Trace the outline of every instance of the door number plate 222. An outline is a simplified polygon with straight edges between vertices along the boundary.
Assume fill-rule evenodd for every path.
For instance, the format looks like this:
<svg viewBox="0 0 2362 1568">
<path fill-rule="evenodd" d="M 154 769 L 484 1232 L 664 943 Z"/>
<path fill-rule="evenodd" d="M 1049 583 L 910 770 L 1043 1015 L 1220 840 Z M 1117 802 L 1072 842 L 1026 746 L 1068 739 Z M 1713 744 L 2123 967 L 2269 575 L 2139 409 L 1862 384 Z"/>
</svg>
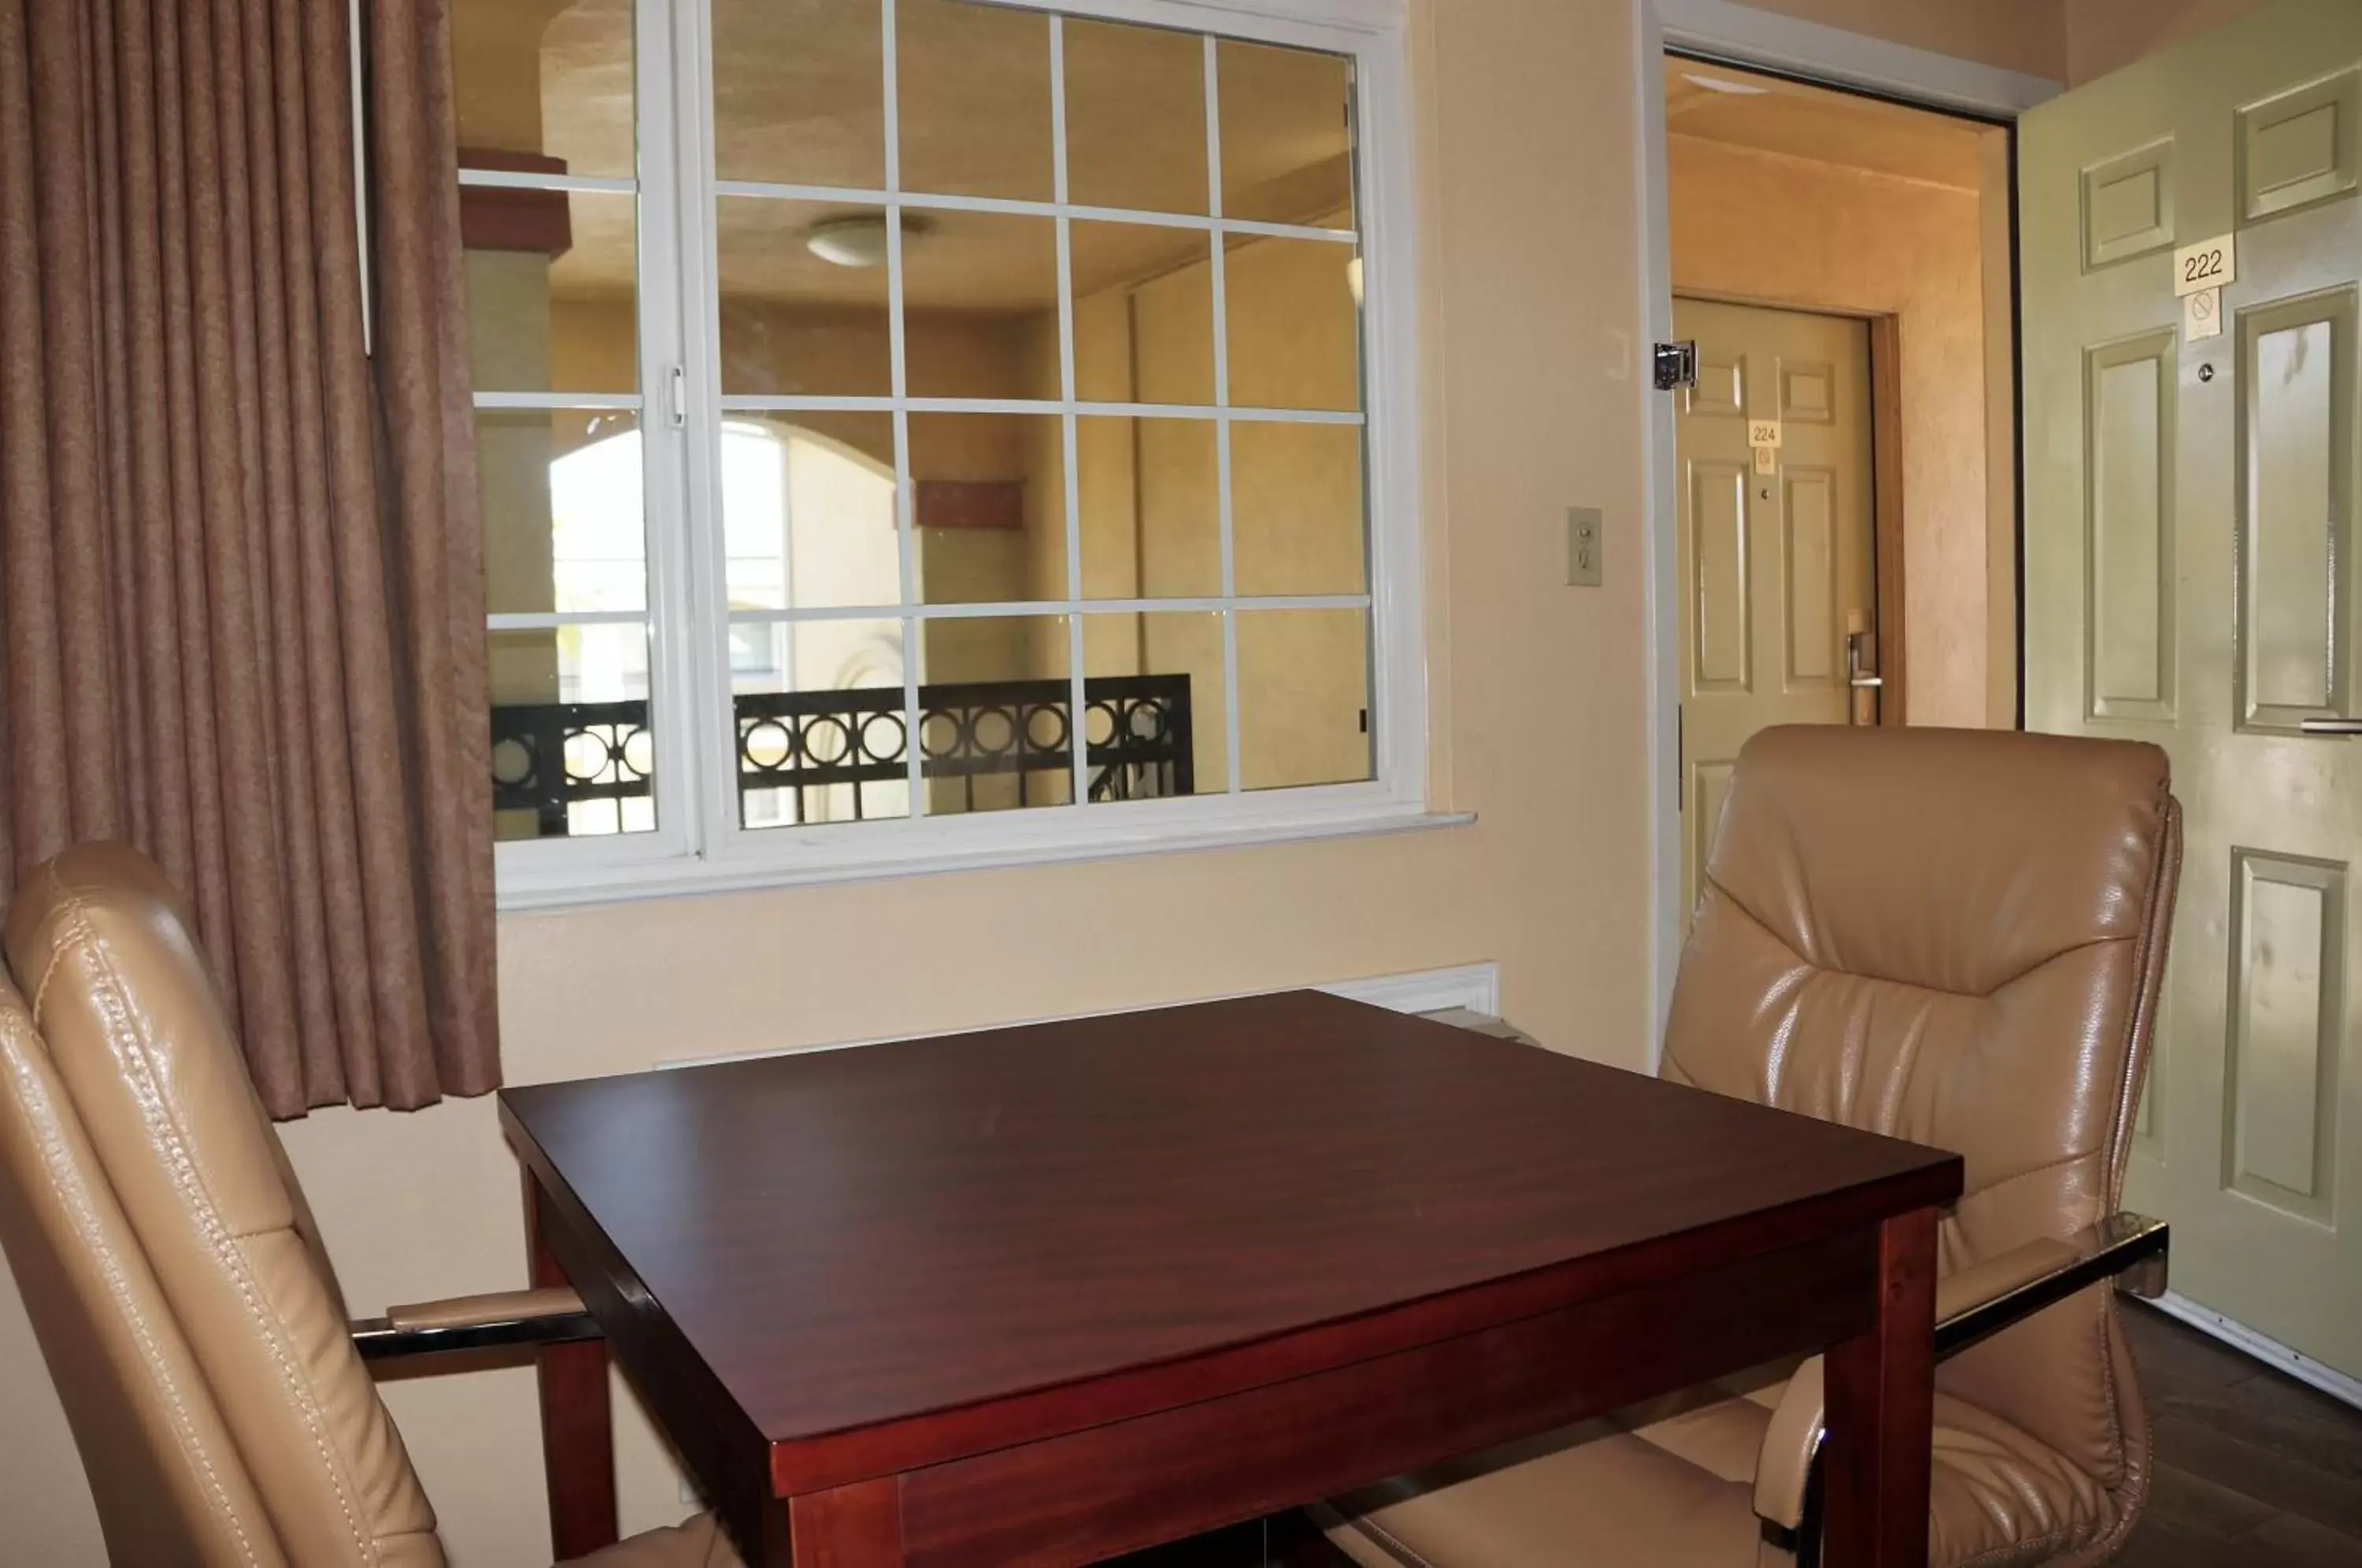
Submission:
<svg viewBox="0 0 2362 1568">
<path fill-rule="evenodd" d="M 2228 285 L 2235 281 L 2235 236 L 2227 234 L 2177 250 L 2174 257 L 2174 293 L 2179 297 Z"/>
</svg>

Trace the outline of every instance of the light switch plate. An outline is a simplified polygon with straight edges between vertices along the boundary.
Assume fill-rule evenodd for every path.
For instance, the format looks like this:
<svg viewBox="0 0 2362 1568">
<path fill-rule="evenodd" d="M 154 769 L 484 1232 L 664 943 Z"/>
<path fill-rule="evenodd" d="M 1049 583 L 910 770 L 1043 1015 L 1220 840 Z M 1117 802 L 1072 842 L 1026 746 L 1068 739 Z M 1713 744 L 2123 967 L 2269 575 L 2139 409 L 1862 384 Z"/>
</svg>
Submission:
<svg viewBox="0 0 2362 1568">
<path fill-rule="evenodd" d="M 1604 583 L 1603 554 L 1604 539 L 1603 517 L 1599 508 L 1570 506 L 1567 510 L 1568 585 L 1597 587 Z"/>
</svg>

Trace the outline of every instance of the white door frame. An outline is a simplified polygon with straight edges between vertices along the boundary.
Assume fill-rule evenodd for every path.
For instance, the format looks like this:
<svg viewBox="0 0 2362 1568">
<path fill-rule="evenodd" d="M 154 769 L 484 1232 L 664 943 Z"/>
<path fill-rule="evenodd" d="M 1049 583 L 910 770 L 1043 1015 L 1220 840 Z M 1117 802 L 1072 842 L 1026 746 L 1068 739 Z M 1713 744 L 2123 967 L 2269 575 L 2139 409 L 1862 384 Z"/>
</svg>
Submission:
<svg viewBox="0 0 2362 1568">
<path fill-rule="evenodd" d="M 1668 49 L 1993 120 L 2007 121 L 2065 90 L 2063 83 L 1920 50 L 1724 0 L 1633 0 L 1639 262 L 1644 344 L 1672 340 L 1672 300 L 1661 59 Z M 1644 398 L 1644 529 L 1647 547 L 1650 838 L 1651 865 L 1650 935 L 1650 1067 L 1658 1066 L 1680 949 L 1681 785 L 1678 772 L 1679 668 L 1676 540 L 1677 502 L 1673 398 L 1652 390 L 1644 348 L 1639 383 Z"/>
</svg>

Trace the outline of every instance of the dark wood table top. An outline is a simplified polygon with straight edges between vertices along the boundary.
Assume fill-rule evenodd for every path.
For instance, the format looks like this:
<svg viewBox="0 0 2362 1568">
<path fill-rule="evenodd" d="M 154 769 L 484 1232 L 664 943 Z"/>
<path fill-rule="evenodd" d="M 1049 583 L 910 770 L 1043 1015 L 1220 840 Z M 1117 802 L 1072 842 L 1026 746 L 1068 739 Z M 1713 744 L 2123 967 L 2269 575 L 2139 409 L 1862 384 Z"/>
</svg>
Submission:
<svg viewBox="0 0 2362 1568">
<path fill-rule="evenodd" d="M 1188 1375 L 1201 1392 L 1311 1370 L 1304 1355 L 1366 1355 L 1463 1330 L 1480 1286 L 1493 1318 L 1556 1306 L 1552 1284 L 1579 1276 L 1591 1292 L 1673 1274 L 1745 1234 L 1749 1251 L 1949 1200 L 1960 1190 L 1958 1157 L 1318 993 L 1299 992 L 934 1039 L 503 1090 L 510 1135 L 570 1225 L 596 1234 L 624 1274 L 620 1297 L 661 1315 L 771 1450 L 783 1491 L 802 1470 L 815 1485 L 952 1456 L 978 1445 L 959 1412 L 1033 1398 L 1036 1430 L 1060 1430 L 1172 1400 Z M 1317 1353 L 1289 1337 L 1325 1326 Z"/>
</svg>

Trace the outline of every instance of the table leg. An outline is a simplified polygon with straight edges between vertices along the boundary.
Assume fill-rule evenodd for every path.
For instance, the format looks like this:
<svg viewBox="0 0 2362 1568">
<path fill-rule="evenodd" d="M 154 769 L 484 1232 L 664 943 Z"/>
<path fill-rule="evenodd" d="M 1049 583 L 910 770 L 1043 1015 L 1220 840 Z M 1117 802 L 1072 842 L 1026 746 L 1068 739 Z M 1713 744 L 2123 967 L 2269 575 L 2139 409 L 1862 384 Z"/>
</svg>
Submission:
<svg viewBox="0 0 2362 1568">
<path fill-rule="evenodd" d="M 553 1553 L 561 1563 L 615 1543 L 619 1535 L 607 1348 L 602 1340 L 542 1346 L 535 1353 Z M 525 1200 L 533 1282 L 537 1286 L 571 1285 L 547 1239 L 542 1200 L 531 1174 L 525 1177 Z"/>
<path fill-rule="evenodd" d="M 793 1568 L 897 1568 L 905 1561 L 901 1537 L 900 1479 L 889 1476 L 792 1498 L 788 1506 Z"/>
<path fill-rule="evenodd" d="M 1879 1234 L 1877 1312 L 1870 1331 L 1830 1348 L 1825 1362 L 1827 1444 L 1824 1471 L 1825 1504 L 1824 1562 L 1830 1568 L 1922 1568 L 1926 1563 L 1932 1440 L 1936 1210 L 1925 1208 L 1883 1222 Z"/>
</svg>

